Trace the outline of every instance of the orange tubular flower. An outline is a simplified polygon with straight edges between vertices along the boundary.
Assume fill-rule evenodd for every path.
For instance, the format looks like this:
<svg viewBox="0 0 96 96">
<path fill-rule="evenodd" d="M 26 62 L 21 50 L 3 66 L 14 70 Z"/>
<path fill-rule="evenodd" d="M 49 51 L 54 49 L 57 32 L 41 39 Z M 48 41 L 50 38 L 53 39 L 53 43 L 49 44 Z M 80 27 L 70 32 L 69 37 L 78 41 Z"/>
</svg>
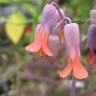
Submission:
<svg viewBox="0 0 96 96">
<path fill-rule="evenodd" d="M 47 42 L 49 33 L 48 35 L 48 32 L 45 31 L 43 27 L 44 26 L 40 26 L 39 30 L 36 30 L 40 32 L 36 32 L 38 33 L 35 35 L 37 35 L 34 42 L 33 43 L 28 45 L 25 49 L 30 52 L 37 52 L 41 55 L 39 56 L 44 56 L 45 54 L 49 56 L 52 56 L 52 54 L 49 48 L 48 47 Z"/>
<path fill-rule="evenodd" d="M 59 71 L 59 75 L 61 78 L 65 78 L 66 77 L 72 72 L 74 77 L 77 79 L 82 79 L 87 77 L 88 75 L 88 74 L 84 67 L 82 66 L 81 61 L 79 45 L 80 45 L 79 42 L 80 42 L 79 37 L 79 29 L 78 24 L 74 23 L 70 23 L 70 24 L 65 25 L 64 29 L 64 33 L 65 41 L 67 48 L 67 59 L 68 57 L 67 61 L 68 59 L 68 64 L 66 65 L 64 69 Z"/>
</svg>

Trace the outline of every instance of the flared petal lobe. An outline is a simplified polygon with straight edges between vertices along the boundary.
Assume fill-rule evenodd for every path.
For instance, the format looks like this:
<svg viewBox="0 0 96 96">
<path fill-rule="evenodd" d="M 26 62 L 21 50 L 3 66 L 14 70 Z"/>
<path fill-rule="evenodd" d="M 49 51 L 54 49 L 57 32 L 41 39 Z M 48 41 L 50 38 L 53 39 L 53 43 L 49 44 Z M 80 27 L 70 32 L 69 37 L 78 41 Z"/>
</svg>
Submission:
<svg viewBox="0 0 96 96">
<path fill-rule="evenodd" d="M 45 33 L 46 35 L 45 34 L 46 38 L 45 36 L 43 42 L 42 46 L 44 53 L 48 55 L 49 56 L 53 56 L 48 46 L 48 33 Z"/>
<path fill-rule="evenodd" d="M 83 79 L 88 77 L 88 73 L 81 63 L 79 55 L 77 54 L 76 58 L 73 60 L 73 74 L 76 79 Z"/>
<path fill-rule="evenodd" d="M 34 42 L 28 45 L 25 49 L 30 52 L 35 52 L 39 51 L 42 45 L 43 40 L 44 36 L 44 31 L 42 27 L 40 28 L 40 32 L 38 32 L 38 34 Z"/>
<path fill-rule="evenodd" d="M 64 68 L 64 69 L 58 71 L 58 73 L 61 78 L 66 78 L 72 71 L 72 66 L 73 68 L 72 63 L 72 62 L 70 58 L 68 58 L 68 63 Z"/>
</svg>

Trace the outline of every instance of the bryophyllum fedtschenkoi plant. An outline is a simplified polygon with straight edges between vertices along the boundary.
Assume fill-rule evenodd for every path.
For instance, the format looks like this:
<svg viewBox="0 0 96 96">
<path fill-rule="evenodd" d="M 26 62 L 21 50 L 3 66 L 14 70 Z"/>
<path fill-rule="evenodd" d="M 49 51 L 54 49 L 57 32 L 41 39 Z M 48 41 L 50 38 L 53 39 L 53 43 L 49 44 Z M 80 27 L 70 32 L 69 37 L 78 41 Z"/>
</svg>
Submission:
<svg viewBox="0 0 96 96">
<path fill-rule="evenodd" d="M 73 73 L 73 76 L 77 79 L 82 79 L 87 77 L 88 75 L 87 71 L 86 70 L 81 63 L 80 48 L 79 49 L 80 44 L 79 28 L 78 24 L 70 22 L 70 18 L 65 16 L 64 12 L 55 5 L 55 3 L 50 3 L 52 4 L 46 4 L 43 9 L 41 23 L 37 25 L 34 42 L 30 44 L 26 47 L 26 50 L 30 52 L 35 52 L 39 53 L 40 56 L 54 56 L 53 59 L 55 60 L 58 55 L 58 53 L 60 49 L 60 43 L 63 44 L 60 40 L 61 38 L 65 40 L 67 52 L 67 59 L 68 63 L 64 68 L 64 69 L 58 71 L 60 77 L 63 78 L 67 77 L 70 73 Z M 67 24 L 68 22 L 69 20 L 69 24 Z M 67 23 L 64 22 L 66 21 Z"/>
<path fill-rule="evenodd" d="M 96 47 L 96 9 L 92 9 L 90 12 L 90 18 L 91 24 L 88 29 L 87 39 L 87 43 L 89 50 L 89 52 L 87 58 L 87 63 L 90 64 L 96 64 L 96 51 L 95 53 Z"/>
<path fill-rule="evenodd" d="M 72 72 L 74 78 L 79 79 L 83 79 L 87 77 L 88 75 L 87 71 L 86 70 L 81 63 L 80 48 L 79 49 L 80 44 L 78 43 L 80 43 L 79 28 L 78 24 L 74 23 L 69 23 L 71 24 L 66 24 L 64 27 L 64 35 L 67 51 L 67 63 L 64 68 L 65 69 L 63 69 L 58 72 L 61 78 L 65 78 Z"/>
</svg>

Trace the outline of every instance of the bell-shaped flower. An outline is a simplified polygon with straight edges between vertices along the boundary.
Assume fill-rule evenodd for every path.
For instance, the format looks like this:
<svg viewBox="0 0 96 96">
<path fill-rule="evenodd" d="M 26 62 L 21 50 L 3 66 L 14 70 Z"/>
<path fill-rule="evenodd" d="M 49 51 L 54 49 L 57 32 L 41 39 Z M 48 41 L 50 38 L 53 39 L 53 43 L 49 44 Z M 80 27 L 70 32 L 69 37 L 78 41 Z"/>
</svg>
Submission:
<svg viewBox="0 0 96 96">
<path fill-rule="evenodd" d="M 66 65 L 65 65 L 64 69 L 63 69 L 59 71 L 59 75 L 61 78 L 65 78 L 66 77 L 72 72 L 73 76 L 77 79 L 82 79 L 87 77 L 88 75 L 87 71 L 86 70 L 81 63 L 80 48 L 79 47 L 80 43 L 79 28 L 78 24 L 74 23 L 69 23 L 71 24 L 66 24 L 64 28 L 64 35 L 67 51 L 67 60 L 68 60 Z"/>
<path fill-rule="evenodd" d="M 89 53 L 87 57 L 87 63 L 90 64 L 96 64 L 96 55 L 95 51 L 96 47 L 96 25 L 91 24 L 89 27 L 87 37 L 87 42 L 89 50 Z"/>
</svg>

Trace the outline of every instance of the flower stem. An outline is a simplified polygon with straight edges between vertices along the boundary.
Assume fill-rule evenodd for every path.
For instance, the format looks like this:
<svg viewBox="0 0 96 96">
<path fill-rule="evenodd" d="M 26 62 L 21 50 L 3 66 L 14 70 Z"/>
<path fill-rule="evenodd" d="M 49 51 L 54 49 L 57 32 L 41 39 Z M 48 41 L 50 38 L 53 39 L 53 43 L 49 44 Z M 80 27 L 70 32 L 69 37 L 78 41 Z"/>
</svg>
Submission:
<svg viewBox="0 0 96 96">
<path fill-rule="evenodd" d="M 50 3 L 53 5 L 54 5 L 58 12 L 61 18 L 62 20 L 63 18 L 63 17 L 58 6 L 55 2 Z"/>
<path fill-rule="evenodd" d="M 73 77 L 72 82 L 71 95 L 69 96 L 76 96 L 76 81 Z"/>
</svg>

